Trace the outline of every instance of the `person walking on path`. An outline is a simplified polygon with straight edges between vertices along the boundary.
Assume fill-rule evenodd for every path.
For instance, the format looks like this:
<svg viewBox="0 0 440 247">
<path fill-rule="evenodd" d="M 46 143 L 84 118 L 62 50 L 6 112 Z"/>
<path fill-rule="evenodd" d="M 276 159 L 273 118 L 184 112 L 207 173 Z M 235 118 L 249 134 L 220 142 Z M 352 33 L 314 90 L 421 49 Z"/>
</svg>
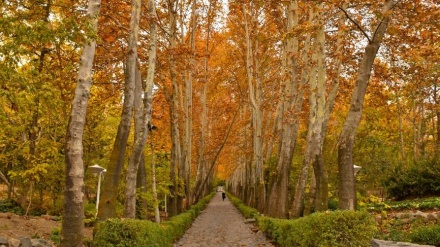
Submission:
<svg viewBox="0 0 440 247">
<path fill-rule="evenodd" d="M 226 194 L 223 190 L 222 192 L 222 200 L 224 201 L 226 197 Z"/>
<path fill-rule="evenodd" d="M 173 245 L 175 247 L 270 247 L 274 246 L 268 241 L 263 233 L 259 231 L 255 233 L 251 230 L 252 224 L 246 224 L 244 218 L 238 210 L 232 204 L 229 200 L 223 202 L 221 194 L 217 193 L 202 213 L 196 218 L 191 227 L 178 242 Z"/>
</svg>

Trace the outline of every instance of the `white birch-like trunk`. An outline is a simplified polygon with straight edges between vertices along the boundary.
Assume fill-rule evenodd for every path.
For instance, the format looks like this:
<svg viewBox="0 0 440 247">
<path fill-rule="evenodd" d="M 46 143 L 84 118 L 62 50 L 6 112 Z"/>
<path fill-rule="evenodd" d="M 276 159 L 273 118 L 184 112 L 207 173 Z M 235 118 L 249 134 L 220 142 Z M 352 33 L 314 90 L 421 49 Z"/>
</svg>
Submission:
<svg viewBox="0 0 440 247">
<path fill-rule="evenodd" d="M 155 4 L 149 2 L 148 6 L 149 8 L 149 15 L 152 21 L 150 23 L 150 36 L 149 59 L 146 84 L 144 93 L 143 106 L 143 112 L 141 122 L 142 122 L 139 136 L 135 136 L 135 141 L 132 153 L 129 160 L 129 164 L 127 168 L 126 185 L 125 195 L 124 214 L 125 218 L 135 218 L 136 206 L 136 177 L 139 165 L 148 135 L 149 129 L 147 128 L 151 118 L 152 102 L 152 91 L 154 82 L 154 78 L 156 58 L 156 36 L 157 30 L 155 18 Z M 136 16 L 133 25 L 135 26 L 134 30 L 138 31 L 139 29 L 140 6 L 141 0 L 134 0 L 133 7 L 133 12 Z M 136 36 L 136 43 L 137 41 L 137 34 Z"/>
<path fill-rule="evenodd" d="M 246 40 L 246 68 L 249 91 L 249 99 L 251 103 L 251 109 L 253 132 L 253 144 L 252 148 L 253 158 L 252 160 L 254 169 L 252 176 L 254 180 L 252 184 L 254 187 L 256 208 L 261 211 L 265 210 L 266 198 L 266 194 L 264 180 L 262 138 L 262 120 L 263 114 L 261 106 L 261 78 L 257 77 L 258 65 L 258 58 L 254 54 L 258 46 L 252 39 L 250 27 L 254 17 L 251 12 L 250 17 L 249 24 L 247 18 L 247 11 L 245 5 L 243 5 L 243 10 L 245 26 Z"/>
<path fill-rule="evenodd" d="M 160 214 L 158 197 L 156 179 L 156 171 L 154 147 L 153 139 L 151 137 L 152 141 L 151 147 L 152 153 L 151 163 L 152 175 L 152 186 L 153 200 L 155 216 L 155 221 L 156 223 L 160 223 Z"/>
<path fill-rule="evenodd" d="M 90 40 L 84 47 L 80 62 L 77 84 L 71 110 L 66 136 L 66 154 L 65 158 L 66 162 L 66 184 L 63 216 L 61 236 L 61 246 L 66 247 L 75 247 L 83 245 L 84 213 L 84 193 L 84 174 L 83 151 L 83 135 L 87 108 L 92 81 L 92 71 L 96 44 L 96 40 Z M 97 31 L 98 24 L 98 20 L 101 4 L 101 0 L 90 0 L 87 13 L 94 31 Z"/>
<path fill-rule="evenodd" d="M 171 196 L 169 198 L 169 213 L 171 217 L 182 211 L 182 206 L 180 203 L 182 198 L 176 193 L 179 189 L 179 170 L 182 170 L 181 164 L 182 160 L 181 143 L 179 129 L 179 100 L 180 92 L 177 79 L 177 75 L 175 59 L 175 52 L 177 40 L 177 29 L 176 25 L 177 19 L 177 8 L 178 0 L 171 0 L 168 7 L 169 15 L 170 34 L 169 41 L 169 49 L 171 53 L 169 57 L 170 71 L 170 78 L 172 87 L 170 107 L 171 131 L 172 148 L 171 151 L 171 161 L 170 178 L 172 185 L 170 189 Z"/>
<path fill-rule="evenodd" d="M 210 1 L 207 13 L 208 18 L 207 22 L 207 26 L 205 47 L 204 68 L 203 87 L 202 92 L 200 98 L 200 103 L 202 107 L 202 111 L 200 115 L 200 123 L 201 121 L 200 129 L 200 135 L 199 154 L 197 167 L 196 180 L 194 202 L 198 202 L 195 199 L 204 196 L 205 188 L 202 188 L 201 185 L 208 169 L 207 164 L 205 157 L 206 136 L 207 120 L 207 92 L 208 86 L 209 72 L 209 68 L 208 64 L 209 60 L 209 47 L 211 31 L 211 24 L 212 6 Z"/>
<path fill-rule="evenodd" d="M 137 46 L 139 31 L 139 24 L 141 5 L 141 0 L 132 0 L 131 5 L 131 10 L 130 31 L 128 40 L 129 46 L 126 62 L 126 83 L 130 84 L 135 85 L 137 64 Z M 139 136 L 135 136 L 135 144 L 131 155 L 129 159 L 129 163 L 127 168 L 126 177 L 125 202 L 124 205 L 124 217 L 129 218 L 135 218 L 136 187 L 136 179 L 139 162 L 141 156 L 137 157 L 140 147 L 136 145 L 139 141 Z M 140 131 L 143 132 L 145 127 L 146 126 L 142 126 Z M 134 89 L 133 91 L 133 103 L 134 101 Z"/>
<path fill-rule="evenodd" d="M 196 20 L 196 5 L 197 1 L 193 0 L 192 6 L 191 23 L 190 46 L 191 48 L 189 58 L 189 67 L 187 72 L 185 90 L 185 99 L 184 106 L 185 122 L 184 141 L 185 145 L 183 146 L 184 158 L 184 172 L 185 190 L 186 204 L 184 206 L 187 210 L 192 203 L 191 182 L 191 175 L 192 153 L 192 111 L 193 92 L 192 94 L 195 60 L 195 42 Z"/>
</svg>

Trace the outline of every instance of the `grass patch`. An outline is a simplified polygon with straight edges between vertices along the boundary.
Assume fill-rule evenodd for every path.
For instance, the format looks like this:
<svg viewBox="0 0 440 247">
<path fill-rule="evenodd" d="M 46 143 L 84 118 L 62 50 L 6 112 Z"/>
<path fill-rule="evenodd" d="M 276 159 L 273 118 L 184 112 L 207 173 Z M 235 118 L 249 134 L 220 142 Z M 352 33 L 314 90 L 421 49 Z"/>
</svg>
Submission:
<svg viewBox="0 0 440 247">
<path fill-rule="evenodd" d="M 425 198 L 409 200 L 395 201 L 377 202 L 369 204 L 368 203 L 366 207 L 368 211 L 374 212 L 389 211 L 412 210 L 436 210 L 440 209 L 440 197 L 431 197 L 429 198 Z"/>
</svg>

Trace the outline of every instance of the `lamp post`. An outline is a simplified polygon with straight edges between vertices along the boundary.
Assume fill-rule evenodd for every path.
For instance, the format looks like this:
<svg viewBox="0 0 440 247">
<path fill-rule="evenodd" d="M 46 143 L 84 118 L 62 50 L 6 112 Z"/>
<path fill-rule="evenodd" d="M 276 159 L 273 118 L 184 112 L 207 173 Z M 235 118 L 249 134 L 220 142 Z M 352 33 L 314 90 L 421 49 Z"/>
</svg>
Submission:
<svg viewBox="0 0 440 247">
<path fill-rule="evenodd" d="M 98 186 L 97 193 L 96 206 L 96 210 L 95 217 L 97 216 L 99 204 L 100 192 L 100 188 L 101 178 L 104 174 L 106 171 L 106 169 L 96 164 L 94 165 L 89 167 L 90 171 L 96 175 L 94 176 L 98 175 Z"/>
<path fill-rule="evenodd" d="M 357 173 L 362 167 L 361 166 L 353 165 L 354 175 L 355 177 Z"/>
</svg>

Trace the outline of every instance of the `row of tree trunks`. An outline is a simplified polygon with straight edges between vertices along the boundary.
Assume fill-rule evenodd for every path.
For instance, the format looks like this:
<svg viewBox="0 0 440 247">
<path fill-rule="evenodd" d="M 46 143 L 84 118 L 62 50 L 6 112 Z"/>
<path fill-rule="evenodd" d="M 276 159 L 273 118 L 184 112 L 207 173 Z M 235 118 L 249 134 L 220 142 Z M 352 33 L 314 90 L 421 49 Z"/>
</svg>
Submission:
<svg viewBox="0 0 440 247">
<path fill-rule="evenodd" d="M 116 217 L 116 213 L 117 195 L 122 172 L 124 164 L 126 148 L 131 126 L 133 114 L 134 97 L 134 93 L 137 64 L 137 48 L 139 24 L 141 1 L 132 0 L 132 6 L 131 17 L 125 68 L 125 81 L 124 100 L 121 118 L 113 147 L 107 167 L 106 178 L 103 182 L 101 200 L 98 211 L 98 218 L 101 220 Z"/>
<path fill-rule="evenodd" d="M 276 174 L 271 185 L 271 190 L 269 194 L 267 213 L 271 216 L 278 217 L 286 217 L 287 213 L 288 191 L 288 182 L 296 137 L 298 125 L 297 108 L 301 106 L 299 97 L 301 97 L 302 91 L 299 87 L 298 78 L 298 64 L 297 60 L 298 54 L 298 45 L 299 41 L 297 36 L 291 35 L 284 40 L 283 49 L 283 77 L 285 78 L 281 83 L 281 104 L 279 132 L 279 147 L 278 160 L 276 168 Z M 298 25 L 298 6 L 296 1 L 291 1 L 286 8 L 286 14 L 287 18 L 286 25 L 286 31 L 289 32 Z"/>
<path fill-rule="evenodd" d="M 153 0 L 148 1 L 148 14 L 150 21 L 150 44 L 148 56 L 148 63 L 147 76 L 144 90 L 143 91 L 143 104 L 141 107 L 141 114 L 136 116 L 140 117 L 134 120 L 140 123 L 138 132 L 135 136 L 135 141 L 127 169 L 125 194 L 124 217 L 129 218 L 135 218 L 136 214 L 136 177 L 138 173 L 139 164 L 143 161 L 143 153 L 148 135 L 152 112 L 153 89 L 156 61 L 156 36 L 157 30 L 155 4 Z M 133 32 L 138 33 L 139 29 L 140 5 L 140 0 L 134 0 L 133 5 L 132 15 L 134 15 L 134 22 Z M 140 76 L 140 71 L 136 74 Z M 139 77 L 138 80 L 142 80 Z"/>
<path fill-rule="evenodd" d="M 199 155 L 197 163 L 196 180 L 194 191 L 194 196 L 193 201 L 197 203 L 197 197 L 204 196 L 207 192 L 207 186 L 202 187 L 203 180 L 207 175 L 208 170 L 206 156 L 205 152 L 206 146 L 207 115 L 207 95 L 209 75 L 209 68 L 208 64 L 209 60 L 209 47 L 211 35 L 212 8 L 213 1 L 210 0 L 207 13 L 208 22 L 207 20 L 207 27 L 205 45 L 205 54 L 203 68 L 204 73 L 202 82 L 203 84 L 202 91 L 200 97 L 200 101 L 202 109 L 200 116 L 200 136 L 199 151 Z"/>
<path fill-rule="evenodd" d="M 275 175 L 271 174 L 269 181 L 270 192 L 267 196 L 268 202 L 266 209 L 269 215 L 279 217 L 287 217 L 288 203 L 288 181 L 299 121 L 293 116 L 301 111 L 303 95 L 302 91 L 307 84 L 309 91 L 309 118 L 305 152 L 300 177 L 297 184 L 291 212 L 292 218 L 300 217 L 304 212 L 305 193 L 309 179 L 309 168 L 313 167 L 313 176 L 310 193 L 312 207 L 316 211 L 322 211 L 327 209 L 328 199 L 328 176 L 322 153 L 325 135 L 340 83 L 340 77 L 343 62 L 341 54 L 344 49 L 347 19 L 355 23 L 356 27 L 361 28 L 347 13 L 348 4 L 344 3 L 340 8 L 341 12 L 339 19 L 332 67 L 336 69 L 337 77 L 328 83 L 327 79 L 325 19 L 325 14 L 329 12 L 324 3 L 309 4 L 309 23 L 315 23 L 316 28 L 308 32 L 304 39 L 300 41 L 295 35 L 286 35 L 283 45 L 284 52 L 283 70 L 289 72 L 284 74 L 280 92 L 279 135 L 277 161 Z M 356 200 L 352 156 L 355 133 L 361 117 L 363 101 L 375 58 L 388 25 L 391 12 L 395 2 L 388 0 L 383 6 L 382 15 L 378 19 L 376 29 L 372 30 L 373 35 L 366 46 L 364 56 L 359 66 L 359 71 L 355 86 L 350 109 L 338 142 L 339 188 L 340 208 L 353 210 Z M 257 199 L 262 188 L 258 186 L 265 183 L 258 180 L 258 152 L 254 147 L 262 147 L 255 135 L 262 124 L 256 120 L 264 114 L 259 109 L 261 103 L 256 99 L 258 95 L 258 83 L 260 79 L 255 71 L 259 69 L 258 64 L 257 48 L 258 42 L 252 41 L 251 26 L 253 14 L 251 8 L 250 15 L 243 6 L 243 16 L 246 35 L 246 67 L 252 120 L 253 142 L 253 158 L 249 165 L 243 164 L 236 172 L 245 176 L 236 175 L 231 178 L 241 181 L 231 181 L 232 189 L 252 206 L 256 206 L 260 210 L 258 200 L 254 205 L 253 196 Z M 286 8 L 286 33 L 291 33 L 298 25 L 298 10 L 297 1 L 292 0 Z M 300 55 L 298 51 L 299 42 L 303 41 Z M 313 44 L 309 43 L 313 34 Z M 301 66 L 297 63 L 299 57 Z M 267 153 L 267 158 L 272 154 Z M 366 35 L 366 31 L 360 30 Z"/>
</svg>

